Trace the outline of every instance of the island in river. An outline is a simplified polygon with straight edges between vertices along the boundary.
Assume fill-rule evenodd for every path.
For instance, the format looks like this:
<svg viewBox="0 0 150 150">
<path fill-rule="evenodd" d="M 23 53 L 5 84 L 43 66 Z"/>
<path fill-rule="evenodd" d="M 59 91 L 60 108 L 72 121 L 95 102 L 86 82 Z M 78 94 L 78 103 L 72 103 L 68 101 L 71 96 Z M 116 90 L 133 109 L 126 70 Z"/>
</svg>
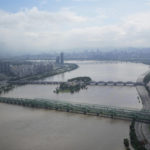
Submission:
<svg viewBox="0 0 150 150">
<path fill-rule="evenodd" d="M 67 92 L 71 93 L 78 92 L 82 89 L 87 89 L 88 82 L 92 81 L 91 80 L 91 78 L 89 77 L 78 77 L 70 79 L 66 82 L 61 83 L 59 87 L 56 88 L 56 90 L 53 90 L 55 91 L 53 92 L 58 94 L 60 92 Z"/>
</svg>

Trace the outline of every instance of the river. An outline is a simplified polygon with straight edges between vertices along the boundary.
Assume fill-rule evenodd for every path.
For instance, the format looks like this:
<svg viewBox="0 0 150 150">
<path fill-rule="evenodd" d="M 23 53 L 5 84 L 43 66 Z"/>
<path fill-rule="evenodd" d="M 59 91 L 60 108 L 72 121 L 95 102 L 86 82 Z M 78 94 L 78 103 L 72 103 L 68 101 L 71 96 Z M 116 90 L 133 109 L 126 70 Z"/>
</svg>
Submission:
<svg viewBox="0 0 150 150">
<path fill-rule="evenodd" d="M 42 150 L 70 150 L 68 149 L 74 150 L 78 149 L 83 150 L 109 150 L 107 149 L 124 150 L 123 138 L 129 137 L 129 128 L 130 122 L 121 120 L 115 120 L 97 117 L 74 114 L 59 112 L 27 108 L 11 105 L 4 104 L 0 104 L 0 149 L 15 150 Z M 56 88 L 56 85 L 27 85 L 23 86 L 17 87 L 11 91 L 2 95 L 8 97 L 42 98 L 58 100 L 63 100 L 71 102 L 99 104 L 104 105 L 110 105 L 124 107 L 137 108 L 141 108 L 142 105 L 140 100 L 137 99 L 138 94 L 134 87 L 114 87 L 110 86 L 106 87 L 93 86 L 89 86 L 87 90 L 83 90 L 78 93 L 72 94 L 66 93 L 56 94 L 52 91 Z M 102 80 L 107 81 L 136 81 L 137 77 L 141 74 L 148 70 L 148 66 L 143 64 L 136 63 L 112 62 L 84 61 L 75 61 L 79 66 L 79 68 L 73 71 L 51 77 L 43 79 L 49 81 L 54 81 L 58 80 L 61 81 L 65 81 L 70 78 L 78 76 L 90 76 L 93 80 L 98 81 Z"/>
<path fill-rule="evenodd" d="M 147 71 L 148 67 L 147 65 L 139 63 L 121 62 L 117 62 L 97 61 L 68 61 L 68 63 L 75 63 L 79 65 L 79 68 L 70 72 L 64 73 L 65 74 L 56 75 L 52 77 L 45 78 L 44 80 L 49 81 L 65 81 L 71 78 L 79 76 L 88 76 L 92 78 L 92 80 L 97 81 L 136 81 L 137 77 L 142 73 L 145 71 Z"/>
</svg>

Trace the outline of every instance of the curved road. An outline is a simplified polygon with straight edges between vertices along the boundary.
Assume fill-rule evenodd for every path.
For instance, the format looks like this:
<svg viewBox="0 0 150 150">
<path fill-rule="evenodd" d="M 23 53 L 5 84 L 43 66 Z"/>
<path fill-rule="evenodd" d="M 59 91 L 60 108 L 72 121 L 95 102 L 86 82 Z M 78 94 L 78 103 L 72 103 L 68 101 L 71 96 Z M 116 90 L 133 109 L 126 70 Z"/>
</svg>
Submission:
<svg viewBox="0 0 150 150">
<path fill-rule="evenodd" d="M 148 124 L 140 123 L 136 122 L 135 125 L 135 131 L 137 136 L 140 141 L 145 141 L 146 143 L 146 149 L 149 150 L 150 150 L 150 125 Z M 145 87 L 143 86 L 136 86 L 137 91 L 141 99 L 143 106 L 143 108 L 141 109 L 150 110 L 150 97 Z M 140 76 L 137 80 L 137 82 L 143 82 L 144 84 L 144 81 L 143 81 L 146 74 L 148 74 L 150 71 L 149 71 L 145 73 Z"/>
</svg>

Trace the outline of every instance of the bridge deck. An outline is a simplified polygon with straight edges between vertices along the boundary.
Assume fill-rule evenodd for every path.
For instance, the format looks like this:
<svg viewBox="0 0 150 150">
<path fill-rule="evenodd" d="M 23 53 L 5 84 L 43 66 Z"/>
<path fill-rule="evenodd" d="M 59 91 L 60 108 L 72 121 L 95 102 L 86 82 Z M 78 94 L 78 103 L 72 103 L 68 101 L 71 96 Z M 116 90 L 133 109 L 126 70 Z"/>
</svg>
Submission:
<svg viewBox="0 0 150 150">
<path fill-rule="evenodd" d="M 90 81 L 92 82 L 88 82 L 88 85 L 92 85 L 105 86 L 138 86 L 136 85 L 140 86 L 144 86 L 144 84 L 142 83 L 127 81 L 128 82 L 116 81 L 117 82 L 113 81 L 97 81 L 99 82 L 95 81 Z M 14 84 L 60 84 L 65 82 L 59 81 L 9 81 L 9 83 Z"/>
<path fill-rule="evenodd" d="M 108 117 L 115 118 L 133 120 L 134 118 L 134 120 L 139 122 L 150 123 L 150 111 L 142 110 L 135 109 L 123 108 L 108 106 L 98 105 L 94 105 L 75 103 L 62 102 L 53 100 L 37 99 L 28 99 L 16 98 L 12 98 L 0 97 L 0 102 L 5 103 L 20 105 L 25 106 L 39 108 L 52 109 L 62 111 L 64 111 L 76 113 L 80 113 L 92 115 Z"/>
</svg>

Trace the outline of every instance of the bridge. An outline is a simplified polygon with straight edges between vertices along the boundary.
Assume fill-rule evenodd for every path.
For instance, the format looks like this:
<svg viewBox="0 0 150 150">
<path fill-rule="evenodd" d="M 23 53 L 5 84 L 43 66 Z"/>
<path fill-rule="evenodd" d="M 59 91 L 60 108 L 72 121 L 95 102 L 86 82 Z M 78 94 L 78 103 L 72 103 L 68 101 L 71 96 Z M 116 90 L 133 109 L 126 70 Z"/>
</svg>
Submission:
<svg viewBox="0 0 150 150">
<path fill-rule="evenodd" d="M 94 82 L 96 81 L 92 81 L 88 83 L 91 85 L 101 85 L 105 86 L 103 85 L 108 86 L 144 86 L 144 84 L 140 82 L 138 82 L 126 81 L 128 82 L 124 81 L 126 82 L 120 81 L 102 81 Z"/>
<path fill-rule="evenodd" d="M 144 84 L 140 82 L 135 82 L 129 81 L 125 82 L 121 81 L 91 81 L 86 84 L 91 85 L 106 86 L 144 86 Z M 62 81 L 9 81 L 9 83 L 14 84 L 21 84 L 19 85 L 24 84 L 48 84 L 53 85 L 53 84 L 55 85 L 63 83 L 66 83 Z"/>
<path fill-rule="evenodd" d="M 130 120 L 134 120 L 138 122 L 149 123 L 150 123 L 150 111 L 146 110 L 133 109 L 129 108 L 122 108 L 110 106 L 88 104 L 76 103 L 72 103 L 60 101 L 53 100 L 39 99 L 32 99 L 14 98 L 0 97 L 0 103 L 4 103 L 16 105 L 20 105 L 25 107 L 40 108 L 53 110 L 69 112 L 74 113 L 76 113 L 99 116 L 112 118 Z"/>
<path fill-rule="evenodd" d="M 58 81 L 8 81 L 8 83 L 15 84 L 21 84 L 19 85 L 24 84 L 48 84 L 52 85 L 55 84 L 53 85 L 57 84 L 55 85 L 59 84 L 64 83 L 66 82 Z"/>
</svg>

